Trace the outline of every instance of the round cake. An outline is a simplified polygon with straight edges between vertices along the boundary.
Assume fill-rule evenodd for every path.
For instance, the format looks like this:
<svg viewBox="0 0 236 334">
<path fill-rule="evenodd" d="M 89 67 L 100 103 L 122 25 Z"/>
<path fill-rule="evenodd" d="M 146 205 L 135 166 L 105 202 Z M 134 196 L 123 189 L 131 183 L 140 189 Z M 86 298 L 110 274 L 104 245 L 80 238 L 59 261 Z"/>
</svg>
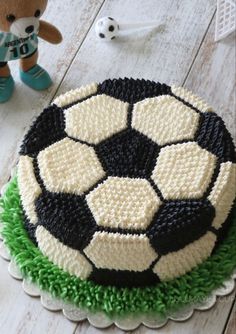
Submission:
<svg viewBox="0 0 236 334">
<path fill-rule="evenodd" d="M 66 300 L 93 310 L 102 310 L 109 314 L 117 313 L 156 311 L 161 312 L 198 297 L 203 297 L 229 277 L 236 265 L 236 227 L 233 208 L 236 192 L 236 156 L 233 141 L 223 121 L 206 102 L 182 87 L 169 86 L 151 81 L 126 79 L 107 80 L 100 84 L 91 84 L 69 92 L 55 99 L 54 103 L 43 111 L 33 124 L 25 137 L 21 147 L 17 176 L 9 188 L 2 205 L 5 239 L 22 272 L 42 288 Z"/>
<path fill-rule="evenodd" d="M 43 111 L 27 134 L 21 147 L 18 174 L 19 188 L 25 215 L 25 224 L 30 236 L 45 256 L 69 273 L 102 285 L 127 286 L 144 286 L 175 278 L 189 271 L 210 256 L 221 237 L 235 197 L 235 153 L 232 139 L 221 118 L 214 113 L 208 105 L 184 89 L 142 80 L 108 80 L 99 85 L 93 84 L 68 93 L 56 99 L 53 105 Z"/>
</svg>

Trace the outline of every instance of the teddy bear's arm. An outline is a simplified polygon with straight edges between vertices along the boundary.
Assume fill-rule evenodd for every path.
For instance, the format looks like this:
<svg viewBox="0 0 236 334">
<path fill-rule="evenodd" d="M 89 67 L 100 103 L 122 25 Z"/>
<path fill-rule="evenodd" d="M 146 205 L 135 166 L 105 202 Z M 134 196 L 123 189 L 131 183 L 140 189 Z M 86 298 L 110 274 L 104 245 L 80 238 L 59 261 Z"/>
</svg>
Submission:
<svg viewBox="0 0 236 334">
<path fill-rule="evenodd" d="M 39 29 L 38 36 L 43 39 L 50 43 L 55 44 L 59 44 L 62 40 L 62 36 L 59 30 L 54 26 L 46 21 L 40 20 L 40 25 Z"/>
</svg>

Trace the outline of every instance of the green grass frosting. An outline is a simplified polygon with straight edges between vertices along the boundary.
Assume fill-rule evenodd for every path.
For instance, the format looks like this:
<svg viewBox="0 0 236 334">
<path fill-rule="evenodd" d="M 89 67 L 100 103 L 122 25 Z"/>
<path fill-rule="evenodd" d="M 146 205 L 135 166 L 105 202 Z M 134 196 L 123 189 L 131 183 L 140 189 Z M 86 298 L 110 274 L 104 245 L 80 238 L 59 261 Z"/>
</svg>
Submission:
<svg viewBox="0 0 236 334">
<path fill-rule="evenodd" d="M 82 280 L 64 271 L 49 261 L 33 243 L 29 238 L 23 224 L 23 212 L 20 200 L 19 192 L 16 177 L 9 184 L 6 192 L 0 203 L 2 210 L 0 217 L 3 224 L 3 237 L 12 257 L 13 257 L 25 278 L 29 279 L 42 289 L 48 292 L 54 296 L 79 307 L 93 312 L 100 311 L 105 312 L 109 317 L 116 316 L 135 315 L 147 313 L 155 313 L 160 316 L 166 316 L 169 312 L 177 310 L 183 306 L 191 303 L 203 301 L 213 290 L 221 286 L 224 281 L 230 277 L 236 267 L 236 208 L 234 208 L 234 221 L 227 236 L 223 242 L 212 256 L 192 271 L 178 278 L 168 282 L 162 282 L 155 286 L 142 288 L 121 288 L 100 286 L 90 281 Z"/>
</svg>

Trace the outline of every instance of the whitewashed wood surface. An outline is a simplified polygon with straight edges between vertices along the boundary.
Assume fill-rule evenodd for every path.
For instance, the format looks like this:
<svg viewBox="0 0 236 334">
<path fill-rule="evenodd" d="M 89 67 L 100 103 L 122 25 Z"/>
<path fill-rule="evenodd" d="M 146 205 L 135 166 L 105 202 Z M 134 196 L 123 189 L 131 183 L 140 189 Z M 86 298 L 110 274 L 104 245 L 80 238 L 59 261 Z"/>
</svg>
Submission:
<svg viewBox="0 0 236 334">
<path fill-rule="evenodd" d="M 0 106 L 0 188 L 9 178 L 11 168 L 17 162 L 17 154 L 20 143 L 31 122 L 55 96 L 70 89 L 92 81 L 100 81 L 112 77 L 142 77 L 171 84 L 175 83 L 187 87 L 206 99 L 224 119 L 236 140 L 235 58 L 235 34 L 218 43 L 214 43 L 214 32 L 216 0 L 66 0 L 51 0 L 45 19 L 55 23 L 63 32 L 64 42 L 59 46 L 52 46 L 42 41 L 40 47 L 40 63 L 50 70 L 55 83 L 48 92 L 36 93 L 23 86 L 18 80 L 17 64 L 11 64 L 17 82 L 15 95 L 11 102 Z M 34 299 L 25 295 L 20 286 L 20 282 L 15 281 L 8 276 L 6 263 L 0 259 L 0 334 L 56 333 L 80 334 L 111 333 L 119 334 L 123 332 L 113 327 L 106 330 L 94 329 L 86 323 L 80 324 L 71 323 L 59 313 L 51 313 L 43 309 L 38 299 Z M 139 334 L 154 333 L 209 334 L 236 333 L 235 309 L 234 305 L 235 293 L 230 296 L 222 300 L 211 310 L 204 312 L 196 312 L 190 320 L 184 323 L 169 322 L 167 326 L 159 330 L 149 330 L 142 326 L 134 332 Z M 147 30 L 134 35 L 129 34 L 110 43 L 103 43 L 94 36 L 94 23 L 97 18 L 107 15 L 112 16 L 121 21 L 147 21 L 156 20 L 164 24 L 162 29 Z"/>
</svg>

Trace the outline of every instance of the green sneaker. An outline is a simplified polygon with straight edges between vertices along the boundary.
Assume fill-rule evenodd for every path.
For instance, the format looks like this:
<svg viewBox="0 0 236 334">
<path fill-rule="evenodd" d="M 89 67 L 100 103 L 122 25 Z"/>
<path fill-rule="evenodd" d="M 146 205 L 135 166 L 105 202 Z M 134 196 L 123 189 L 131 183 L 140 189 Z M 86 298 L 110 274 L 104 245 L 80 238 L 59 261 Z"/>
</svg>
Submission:
<svg viewBox="0 0 236 334">
<path fill-rule="evenodd" d="M 12 76 L 11 75 L 8 77 L 0 77 L 0 103 L 4 103 L 8 101 L 11 97 L 13 93 L 14 89 L 14 81 Z"/>
<path fill-rule="evenodd" d="M 20 77 L 23 83 L 30 87 L 31 88 L 38 91 L 47 89 L 48 88 L 52 85 L 52 81 L 49 75 L 46 70 L 45 70 L 41 67 L 38 65 L 36 65 L 28 71 L 26 72 L 20 70 Z"/>
</svg>

